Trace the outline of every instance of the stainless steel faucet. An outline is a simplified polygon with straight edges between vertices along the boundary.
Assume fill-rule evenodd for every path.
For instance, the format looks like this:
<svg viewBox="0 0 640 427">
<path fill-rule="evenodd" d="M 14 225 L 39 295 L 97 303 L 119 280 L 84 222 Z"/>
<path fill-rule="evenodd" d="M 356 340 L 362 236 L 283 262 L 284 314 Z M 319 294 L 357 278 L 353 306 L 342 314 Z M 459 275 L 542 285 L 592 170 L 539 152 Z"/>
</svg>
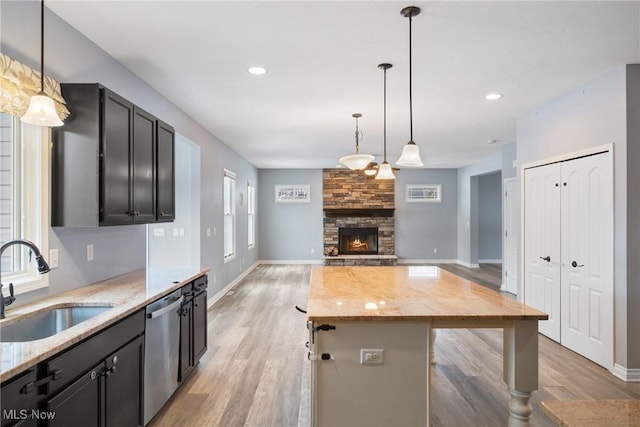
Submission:
<svg viewBox="0 0 640 427">
<path fill-rule="evenodd" d="M 50 268 L 37 246 L 32 241 L 21 239 L 15 239 L 7 242 L 0 247 L 0 261 L 3 252 L 9 247 L 15 245 L 23 245 L 28 247 L 34 254 L 38 272 L 42 274 L 49 272 Z M 10 295 L 6 297 L 2 294 L 1 267 L 0 270 L 0 319 L 5 318 L 5 307 L 12 304 L 15 300 L 13 284 L 9 283 L 9 291 Z"/>
</svg>

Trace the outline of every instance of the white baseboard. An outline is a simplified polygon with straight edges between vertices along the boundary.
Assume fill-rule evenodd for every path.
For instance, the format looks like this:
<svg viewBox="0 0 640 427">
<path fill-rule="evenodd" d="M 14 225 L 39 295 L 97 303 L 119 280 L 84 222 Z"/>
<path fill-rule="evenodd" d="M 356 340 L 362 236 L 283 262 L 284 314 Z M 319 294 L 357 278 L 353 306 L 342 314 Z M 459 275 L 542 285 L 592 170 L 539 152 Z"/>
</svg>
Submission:
<svg viewBox="0 0 640 427">
<path fill-rule="evenodd" d="M 470 268 L 478 268 L 480 267 L 478 263 L 469 263 L 461 260 L 457 260 L 456 263 L 464 266 Z"/>
<path fill-rule="evenodd" d="M 479 264 L 486 263 L 498 264 L 502 264 L 502 259 L 479 259 L 478 262 Z"/>
<path fill-rule="evenodd" d="M 245 270 L 237 277 L 225 287 L 207 299 L 207 308 L 209 309 L 214 304 L 218 301 L 224 296 L 231 290 L 237 286 L 240 282 L 243 279 L 261 263 L 258 261 Z"/>
<path fill-rule="evenodd" d="M 457 260 L 447 259 L 408 259 L 398 258 L 397 263 L 402 265 L 409 264 L 424 264 L 445 263 L 457 263 Z"/>
<path fill-rule="evenodd" d="M 313 260 L 259 260 L 258 259 L 257 264 L 304 264 L 321 265 L 323 264 L 323 260 L 319 260 L 315 259 Z"/>
<path fill-rule="evenodd" d="M 640 382 L 640 369 L 628 369 L 616 363 L 612 371 L 611 371 L 613 375 L 627 382 Z"/>
</svg>

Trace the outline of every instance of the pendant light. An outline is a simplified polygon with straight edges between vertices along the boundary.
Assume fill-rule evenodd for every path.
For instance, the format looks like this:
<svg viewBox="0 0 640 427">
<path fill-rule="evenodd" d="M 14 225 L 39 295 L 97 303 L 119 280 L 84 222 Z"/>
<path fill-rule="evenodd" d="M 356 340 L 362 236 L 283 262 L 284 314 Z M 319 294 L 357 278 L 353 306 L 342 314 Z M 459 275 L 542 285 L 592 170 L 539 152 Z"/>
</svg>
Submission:
<svg viewBox="0 0 640 427">
<path fill-rule="evenodd" d="M 362 134 L 359 130 L 358 123 L 358 119 L 363 115 L 360 113 L 353 113 L 351 116 L 355 118 L 356 124 L 355 134 L 356 148 L 356 154 L 348 155 L 343 157 L 339 159 L 340 162 L 352 170 L 361 170 L 366 168 L 375 158 L 373 155 L 367 154 L 359 154 L 359 139 Z"/>
<path fill-rule="evenodd" d="M 386 154 L 386 87 L 386 75 L 387 69 L 391 68 L 392 64 L 384 63 L 377 66 L 384 71 L 384 77 L 383 116 L 383 132 L 384 154 L 384 160 L 382 164 L 378 167 L 378 171 L 374 179 L 380 180 L 385 179 L 395 179 L 391 166 L 387 161 Z"/>
<path fill-rule="evenodd" d="M 64 125 L 55 108 L 54 100 L 44 93 L 44 0 L 41 0 L 41 49 L 40 66 L 41 64 L 40 75 L 40 92 L 30 98 L 28 109 L 21 118 L 22 122 L 35 125 L 53 127 Z"/>
<path fill-rule="evenodd" d="M 411 29 L 412 17 L 416 16 L 421 12 L 420 7 L 412 6 L 401 9 L 401 15 L 409 18 L 409 92 L 410 114 L 410 140 L 404 147 L 401 155 L 396 164 L 401 166 L 416 167 L 422 167 L 424 165 L 420 156 L 419 148 L 413 140 L 413 125 L 412 102 L 412 44 Z"/>
<path fill-rule="evenodd" d="M 374 176 L 377 174 L 378 168 L 378 164 L 375 162 L 371 162 L 363 171 L 366 176 Z"/>
</svg>

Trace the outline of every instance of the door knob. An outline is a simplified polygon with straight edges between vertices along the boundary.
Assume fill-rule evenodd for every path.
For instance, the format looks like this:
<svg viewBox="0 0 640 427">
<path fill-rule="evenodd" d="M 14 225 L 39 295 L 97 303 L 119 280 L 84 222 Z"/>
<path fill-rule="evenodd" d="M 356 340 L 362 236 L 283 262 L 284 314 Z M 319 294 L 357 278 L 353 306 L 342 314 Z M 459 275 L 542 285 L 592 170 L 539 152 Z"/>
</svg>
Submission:
<svg viewBox="0 0 640 427">
<path fill-rule="evenodd" d="M 549 256 L 545 256 L 547 257 L 540 257 L 540 259 L 545 260 L 543 261 L 549 262 L 551 261 L 551 257 Z"/>
<path fill-rule="evenodd" d="M 574 268 L 578 267 L 582 267 L 585 265 L 579 265 L 575 260 L 571 262 L 571 266 Z"/>
</svg>

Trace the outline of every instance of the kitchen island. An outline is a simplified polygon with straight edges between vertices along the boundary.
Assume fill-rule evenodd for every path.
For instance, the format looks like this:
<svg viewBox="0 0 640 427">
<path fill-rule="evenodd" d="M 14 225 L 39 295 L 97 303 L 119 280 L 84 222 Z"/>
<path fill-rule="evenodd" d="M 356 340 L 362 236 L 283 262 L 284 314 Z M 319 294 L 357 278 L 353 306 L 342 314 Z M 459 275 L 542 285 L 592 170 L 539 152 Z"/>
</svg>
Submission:
<svg viewBox="0 0 640 427">
<path fill-rule="evenodd" d="M 308 307 L 309 357 L 312 361 L 311 426 L 386 426 L 391 425 L 430 426 L 430 367 L 433 357 L 433 342 L 436 328 L 503 328 L 503 377 L 511 395 L 509 406 L 509 426 L 528 426 L 531 413 L 529 398 L 538 385 L 538 321 L 548 319 L 546 314 L 439 268 L 428 266 L 399 266 L 395 267 L 313 267 Z"/>
</svg>

